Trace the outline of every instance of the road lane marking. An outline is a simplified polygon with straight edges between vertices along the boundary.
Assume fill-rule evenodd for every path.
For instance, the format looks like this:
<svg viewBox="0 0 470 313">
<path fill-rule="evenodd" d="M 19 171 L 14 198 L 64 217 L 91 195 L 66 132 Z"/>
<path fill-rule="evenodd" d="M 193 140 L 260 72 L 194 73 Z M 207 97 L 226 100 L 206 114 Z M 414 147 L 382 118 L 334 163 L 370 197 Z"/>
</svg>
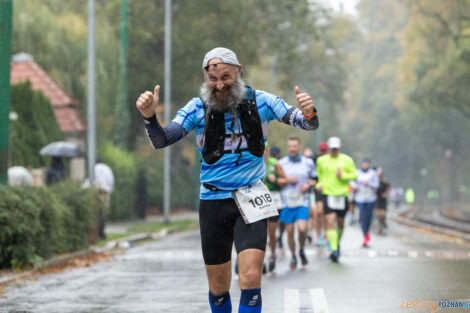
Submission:
<svg viewBox="0 0 470 313">
<path fill-rule="evenodd" d="M 294 289 L 286 288 L 284 291 L 284 313 L 299 313 L 300 307 L 300 294 L 298 289 Z"/>
<path fill-rule="evenodd" d="M 313 289 L 310 289 L 310 295 L 312 302 L 313 308 L 313 312 L 316 313 L 329 313 L 329 310 L 325 294 L 323 289 L 321 288 L 317 288 Z"/>
<path fill-rule="evenodd" d="M 434 255 L 433 251 L 426 251 L 425 254 L 426 257 L 428 257 L 432 258 Z"/>
<path fill-rule="evenodd" d="M 408 256 L 411 258 L 417 258 L 418 256 L 418 252 L 416 251 L 408 251 Z"/>
<path fill-rule="evenodd" d="M 369 258 L 373 258 L 377 256 L 377 252 L 372 250 L 368 251 L 368 256 Z"/>
</svg>

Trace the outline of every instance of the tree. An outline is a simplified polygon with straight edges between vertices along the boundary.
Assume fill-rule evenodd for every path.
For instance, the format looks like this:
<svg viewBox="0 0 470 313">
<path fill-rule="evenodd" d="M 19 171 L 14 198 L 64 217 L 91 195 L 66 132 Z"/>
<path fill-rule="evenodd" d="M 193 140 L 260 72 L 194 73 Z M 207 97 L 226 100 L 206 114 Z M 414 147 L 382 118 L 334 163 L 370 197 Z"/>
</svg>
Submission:
<svg viewBox="0 0 470 313">
<path fill-rule="evenodd" d="M 404 54 L 402 60 L 406 82 L 411 86 L 408 90 L 411 99 L 424 108 L 431 109 L 438 109 L 443 107 L 457 110 L 470 119 L 470 94 L 467 89 L 470 84 L 470 2 L 465 0 L 450 0 L 446 1 L 432 0 L 417 0 L 409 2 L 410 14 L 410 21 L 404 33 Z"/>
<path fill-rule="evenodd" d="M 33 91 L 29 82 L 17 84 L 12 86 L 12 105 L 11 109 L 18 114 L 18 120 L 11 123 L 11 146 L 12 152 L 11 159 L 12 165 L 18 165 L 28 167 L 40 167 L 46 165 L 46 158 L 39 154 L 40 149 L 51 142 L 56 141 L 63 140 L 64 136 L 60 129 L 56 119 L 49 100 L 39 91 Z"/>
</svg>

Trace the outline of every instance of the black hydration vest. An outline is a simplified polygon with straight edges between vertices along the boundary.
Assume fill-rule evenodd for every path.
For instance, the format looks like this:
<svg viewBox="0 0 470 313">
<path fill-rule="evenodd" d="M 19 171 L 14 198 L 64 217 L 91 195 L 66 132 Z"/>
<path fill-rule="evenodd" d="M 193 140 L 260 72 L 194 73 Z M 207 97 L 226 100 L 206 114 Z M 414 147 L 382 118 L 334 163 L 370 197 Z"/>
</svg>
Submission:
<svg viewBox="0 0 470 313">
<path fill-rule="evenodd" d="M 242 132 L 238 134 L 239 140 L 237 148 L 233 151 L 224 149 L 225 138 L 230 138 L 233 134 L 226 134 L 225 127 L 224 112 L 213 110 L 207 117 L 206 106 L 204 103 L 204 108 L 206 119 L 205 118 L 204 146 L 202 150 L 202 154 L 204 161 L 208 164 L 215 164 L 225 153 L 239 153 L 239 157 L 237 161 L 237 166 L 243 151 L 248 151 L 259 158 L 263 155 L 265 146 L 261 122 L 256 103 L 255 90 L 246 85 L 245 97 L 238 106 L 237 111 L 241 124 Z M 241 136 L 245 137 L 247 144 L 247 148 L 240 149 L 242 141 Z M 233 120 L 232 125 L 233 128 Z"/>
</svg>

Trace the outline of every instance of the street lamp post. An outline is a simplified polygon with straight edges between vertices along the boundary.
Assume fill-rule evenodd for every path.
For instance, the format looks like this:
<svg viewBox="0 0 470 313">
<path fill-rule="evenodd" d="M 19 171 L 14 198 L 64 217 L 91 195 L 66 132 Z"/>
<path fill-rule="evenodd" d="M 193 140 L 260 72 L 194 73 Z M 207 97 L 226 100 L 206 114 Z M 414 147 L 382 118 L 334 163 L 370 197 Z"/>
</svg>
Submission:
<svg viewBox="0 0 470 313">
<path fill-rule="evenodd" d="M 88 177 L 91 184 L 94 180 L 94 167 L 96 159 L 96 117 L 95 110 L 96 112 L 95 95 L 95 0 L 88 0 L 88 87 L 87 94 L 88 92 L 87 113 L 88 139 Z"/>
<path fill-rule="evenodd" d="M 11 97 L 10 83 L 11 49 L 12 21 L 12 13 L 13 7 L 12 0 L 1 0 L 0 3 L 0 96 L 0 176 L 0 183 L 7 184 L 8 180 L 8 159 L 9 137 L 9 116 Z"/>
<path fill-rule="evenodd" d="M 170 114 L 171 106 L 170 108 L 171 96 L 171 0 L 165 0 L 165 35 L 164 58 L 165 87 L 164 90 L 164 114 L 165 126 L 170 122 Z M 164 220 L 166 224 L 170 222 L 169 214 L 170 210 L 171 188 L 170 173 L 171 152 L 170 147 L 166 147 L 164 153 Z"/>
</svg>

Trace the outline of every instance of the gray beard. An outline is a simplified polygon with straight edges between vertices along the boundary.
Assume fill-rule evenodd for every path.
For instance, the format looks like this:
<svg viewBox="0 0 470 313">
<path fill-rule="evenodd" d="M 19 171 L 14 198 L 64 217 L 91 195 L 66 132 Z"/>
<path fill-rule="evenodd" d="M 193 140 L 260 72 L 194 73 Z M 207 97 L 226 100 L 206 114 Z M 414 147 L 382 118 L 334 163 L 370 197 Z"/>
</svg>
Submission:
<svg viewBox="0 0 470 313">
<path fill-rule="evenodd" d="M 235 111 L 239 103 L 243 100 L 245 93 L 245 84 L 242 78 L 239 75 L 236 79 L 226 95 L 217 96 L 214 88 L 210 87 L 208 83 L 206 82 L 203 83 L 200 88 L 200 97 L 204 104 L 207 105 L 210 110 L 214 110 L 223 112 L 228 111 Z"/>
</svg>

